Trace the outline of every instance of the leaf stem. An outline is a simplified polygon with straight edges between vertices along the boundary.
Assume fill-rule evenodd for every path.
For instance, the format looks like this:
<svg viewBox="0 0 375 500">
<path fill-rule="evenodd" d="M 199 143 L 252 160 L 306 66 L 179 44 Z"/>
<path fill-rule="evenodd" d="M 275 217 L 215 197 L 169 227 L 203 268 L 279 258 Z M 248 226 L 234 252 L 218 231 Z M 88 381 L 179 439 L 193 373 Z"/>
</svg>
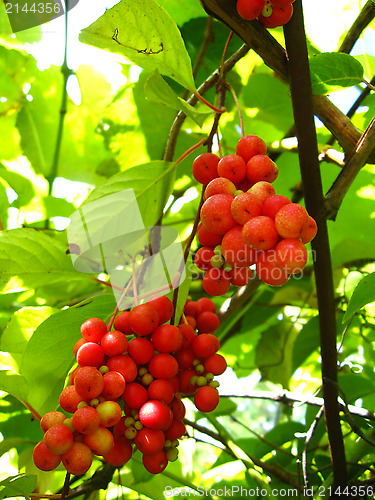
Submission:
<svg viewBox="0 0 375 500">
<path fill-rule="evenodd" d="M 196 91 L 192 91 L 193 95 L 200 101 L 214 111 L 216 112 L 214 113 L 222 114 L 227 111 L 225 107 L 220 109 L 216 107 L 208 101 Z"/>
</svg>

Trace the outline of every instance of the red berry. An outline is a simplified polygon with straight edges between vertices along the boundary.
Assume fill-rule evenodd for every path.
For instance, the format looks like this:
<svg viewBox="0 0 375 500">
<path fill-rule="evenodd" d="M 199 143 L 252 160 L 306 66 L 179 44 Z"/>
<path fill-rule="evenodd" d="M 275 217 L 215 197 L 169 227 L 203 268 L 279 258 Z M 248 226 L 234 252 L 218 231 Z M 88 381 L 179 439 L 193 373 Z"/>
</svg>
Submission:
<svg viewBox="0 0 375 500">
<path fill-rule="evenodd" d="M 84 434 L 90 434 L 98 428 L 100 424 L 100 416 L 96 409 L 88 405 L 81 408 L 77 409 L 73 416 L 73 425 L 77 432 Z"/>
<path fill-rule="evenodd" d="M 143 464 L 147 471 L 153 474 L 157 474 L 163 472 L 167 465 L 168 461 L 166 454 L 164 450 L 152 455 L 143 455 L 142 460 Z"/>
<path fill-rule="evenodd" d="M 125 334 L 120 331 L 113 330 L 109 332 L 104 335 L 101 341 L 101 346 L 104 352 L 108 356 L 114 356 L 125 353 L 127 349 L 128 345 L 128 340 Z"/>
<path fill-rule="evenodd" d="M 266 154 L 267 150 L 267 146 L 263 139 L 255 135 L 248 135 L 241 138 L 238 142 L 236 148 L 236 154 L 242 157 L 246 163 L 254 156 L 258 154 Z M 260 14 L 266 0 L 262 0 L 260 1 L 254 2 L 259 4 L 260 11 L 259 12 Z M 249 0 L 243 0 L 240 2 L 244 5 L 247 4 L 251 9 L 251 1 L 249 4 Z M 237 6 L 238 9 L 238 3 Z"/>
<path fill-rule="evenodd" d="M 288 197 L 280 195 L 275 195 L 270 197 L 265 200 L 262 206 L 262 215 L 275 219 L 275 217 L 279 209 L 285 205 L 289 204 L 292 202 L 291 201 Z"/>
<path fill-rule="evenodd" d="M 161 378 L 168 379 L 172 377 L 178 373 L 178 364 L 175 358 L 171 355 L 167 353 L 157 353 L 152 359 L 149 364 L 149 371 L 154 378 Z"/>
<path fill-rule="evenodd" d="M 185 424 L 179 419 L 175 418 L 174 418 L 171 425 L 165 432 L 165 438 L 171 440 L 171 441 L 179 439 L 185 434 L 186 430 Z"/>
<path fill-rule="evenodd" d="M 203 386 L 198 389 L 194 397 L 194 403 L 198 410 L 204 412 L 210 412 L 214 410 L 217 406 L 219 402 L 219 395 L 218 391 L 214 388 L 210 386 Z"/>
<path fill-rule="evenodd" d="M 191 382 L 192 377 L 196 376 L 196 371 L 192 369 L 187 369 L 179 372 L 178 376 L 179 380 L 179 392 L 182 394 L 186 395 L 193 394 L 196 390 L 197 386 L 196 385 L 192 385 Z"/>
<path fill-rule="evenodd" d="M 60 455 L 67 452 L 73 445 L 73 433 L 66 425 L 62 423 L 54 426 L 47 430 L 44 436 L 44 441 L 47 447 L 51 452 L 55 454 Z"/>
<path fill-rule="evenodd" d="M 41 418 L 40 423 L 41 428 L 44 433 L 50 428 L 58 424 L 62 424 L 66 418 L 66 415 L 59 411 L 52 411 L 48 412 Z"/>
<path fill-rule="evenodd" d="M 152 358 L 154 354 L 154 347 L 150 340 L 140 337 L 139 338 L 135 338 L 130 341 L 128 347 L 128 353 L 133 360 L 139 365 L 143 365 L 148 363 Z"/>
<path fill-rule="evenodd" d="M 203 287 L 206 292 L 207 293 L 213 296 L 219 296 L 223 295 L 229 291 L 230 285 L 230 278 L 227 272 L 222 269 L 210 268 L 206 273 L 203 279 Z"/>
<path fill-rule="evenodd" d="M 114 321 L 114 329 L 128 335 L 132 334 L 133 332 L 130 325 L 130 311 L 122 311 L 121 313 L 117 315 Z"/>
<path fill-rule="evenodd" d="M 215 255 L 213 248 L 204 246 L 198 249 L 194 256 L 194 262 L 197 267 L 202 270 L 206 270 L 212 267 L 210 262 L 212 257 Z"/>
<path fill-rule="evenodd" d="M 148 300 L 147 303 L 152 305 L 157 311 L 159 315 L 159 320 L 160 324 L 164 324 L 172 318 L 174 311 L 173 303 L 168 297 L 164 296 L 155 296 Z"/>
<path fill-rule="evenodd" d="M 84 366 L 78 370 L 74 380 L 74 386 L 77 392 L 82 398 L 90 400 L 95 398 L 100 395 L 103 389 L 104 385 L 102 374 L 95 368 L 90 366 Z"/>
<path fill-rule="evenodd" d="M 142 336 L 146 336 L 150 334 L 158 327 L 160 322 L 158 312 L 150 303 L 146 303 L 134 307 L 130 314 L 130 325 L 134 333 Z"/>
<path fill-rule="evenodd" d="M 158 400 L 162 401 L 167 405 L 171 403 L 173 399 L 174 395 L 174 390 L 171 383 L 165 379 L 156 379 L 149 385 L 148 389 L 148 393 L 149 399 L 154 400 Z"/>
<path fill-rule="evenodd" d="M 276 254 L 274 250 L 270 250 L 268 251 L 260 252 L 256 266 L 256 270 L 259 277 L 263 282 L 269 285 L 274 286 L 281 286 L 285 284 L 289 279 L 289 275 L 285 269 L 281 268 L 277 262 L 276 258 Z"/>
<path fill-rule="evenodd" d="M 104 352 L 102 348 L 99 344 L 91 342 L 86 342 L 78 349 L 76 358 L 79 366 L 90 366 L 97 367 L 102 365 L 104 360 Z"/>
<path fill-rule="evenodd" d="M 204 200 L 206 200 L 210 197 L 216 194 L 229 194 L 234 196 L 237 189 L 234 183 L 230 180 L 223 177 L 219 177 L 212 180 L 206 187 L 204 193 Z"/>
<path fill-rule="evenodd" d="M 248 267 L 254 264 L 256 260 L 256 251 L 248 246 L 249 245 L 243 241 L 243 226 L 238 225 L 225 234 L 222 243 L 222 253 L 224 258 L 231 266 Z"/>
<path fill-rule="evenodd" d="M 205 311 L 198 316 L 197 321 L 197 328 L 199 333 L 212 333 L 216 331 L 219 327 L 220 325 L 220 321 L 218 317 L 215 313 L 209 311 Z"/>
<path fill-rule="evenodd" d="M 92 451 L 96 455 L 104 456 L 111 450 L 114 445 L 114 437 L 112 432 L 108 429 L 104 427 L 100 426 L 94 431 L 90 434 L 83 436 L 83 441 Z"/>
<path fill-rule="evenodd" d="M 183 337 L 182 348 L 183 349 L 187 347 L 191 344 L 194 339 L 196 335 L 194 328 L 190 325 L 184 323 L 177 326 L 177 327 L 180 331 Z"/>
<path fill-rule="evenodd" d="M 237 10 L 240 16 L 244 19 L 249 20 L 253 20 L 257 18 L 261 14 L 265 1 L 266 0 L 237 0 Z"/>
<path fill-rule="evenodd" d="M 220 342 L 216 336 L 212 334 L 205 333 L 197 336 L 194 340 L 192 344 L 192 348 L 196 356 L 200 358 L 205 358 L 215 353 L 220 347 Z"/>
<path fill-rule="evenodd" d="M 261 181 L 266 181 L 271 183 L 275 181 L 278 175 L 278 167 L 268 156 L 264 155 L 255 155 L 248 161 L 246 174 L 248 179 L 251 183 L 255 183 Z"/>
<path fill-rule="evenodd" d="M 278 241 L 279 236 L 275 226 L 275 222 L 271 218 L 262 216 L 251 218 L 243 227 L 242 234 L 243 241 L 252 248 L 256 250 L 268 250 L 274 247 Z"/>
<path fill-rule="evenodd" d="M 218 194 L 212 196 L 205 201 L 201 209 L 200 215 L 202 223 L 207 230 L 216 234 L 223 234 L 237 224 L 231 213 L 231 205 L 233 200 L 233 196 L 226 194 Z"/>
<path fill-rule="evenodd" d="M 96 410 L 100 417 L 100 425 L 103 427 L 112 427 L 118 423 L 121 418 L 122 410 L 118 403 L 114 401 L 107 400 L 103 402 L 96 406 Z"/>
<path fill-rule="evenodd" d="M 165 441 L 165 437 L 164 432 L 159 429 L 153 429 L 145 427 L 138 431 L 137 435 L 134 441 L 137 447 L 143 455 L 154 455 L 162 450 L 164 446 Z"/>
<path fill-rule="evenodd" d="M 202 297 L 197 300 L 197 302 L 201 308 L 201 313 L 205 311 L 209 311 L 214 312 L 216 311 L 216 306 L 214 302 L 208 297 Z"/>
<path fill-rule="evenodd" d="M 109 371 L 103 375 L 103 380 L 104 386 L 101 394 L 105 399 L 110 400 L 117 400 L 123 393 L 125 389 L 126 383 L 123 375 L 116 371 Z"/>
<path fill-rule="evenodd" d="M 130 383 L 130 382 L 134 381 L 138 374 L 137 366 L 134 360 L 130 356 L 126 354 L 118 355 L 108 358 L 107 365 L 110 371 L 116 371 L 120 373 L 124 378 L 126 383 Z"/>
<path fill-rule="evenodd" d="M 282 6 L 273 5 L 272 14 L 268 17 L 261 15 L 259 17 L 259 21 L 267 28 L 274 28 L 279 26 L 283 26 L 288 23 L 292 16 L 293 12 L 293 6 L 290 4 Z"/>
<path fill-rule="evenodd" d="M 125 390 L 122 396 L 122 398 L 130 408 L 135 409 L 139 409 L 149 398 L 148 392 L 146 388 L 142 385 L 136 382 L 132 382 L 126 386 Z"/>
<path fill-rule="evenodd" d="M 77 353 L 79 349 L 83 344 L 87 342 L 84 338 L 80 338 L 75 344 L 73 349 L 73 353 L 76 358 Z"/>
<path fill-rule="evenodd" d="M 208 246 L 214 247 L 220 244 L 222 239 L 222 235 L 220 235 L 213 233 L 209 231 L 201 224 L 198 230 L 197 235 L 199 243 L 203 246 L 203 247 Z"/>
<path fill-rule="evenodd" d="M 230 154 L 225 156 L 219 161 L 217 169 L 220 176 L 228 179 L 235 184 L 237 184 L 245 178 L 246 174 L 246 164 L 242 157 L 234 154 Z"/>
<path fill-rule="evenodd" d="M 274 195 L 275 195 L 275 190 L 274 186 L 270 183 L 266 181 L 259 181 L 251 187 L 248 191 L 250 193 L 256 196 L 262 203 L 268 198 Z"/>
<path fill-rule="evenodd" d="M 214 375 L 220 375 L 226 371 L 227 365 L 225 358 L 222 355 L 215 353 L 205 359 L 203 364 L 204 364 L 205 371 L 208 373 L 212 373 Z"/>
<path fill-rule="evenodd" d="M 231 205 L 231 212 L 233 217 L 237 223 L 243 225 L 249 220 L 254 217 L 261 215 L 262 211 L 262 203 L 257 197 L 250 193 L 245 192 L 240 194 L 235 197 Z"/>
<path fill-rule="evenodd" d="M 178 363 L 180 369 L 186 369 L 192 367 L 194 361 L 196 357 L 190 347 L 184 349 L 180 349 L 176 354 L 175 352 L 175 357 Z"/>
<path fill-rule="evenodd" d="M 142 424 L 148 428 L 164 430 L 168 428 L 172 421 L 173 416 L 172 412 L 168 406 L 163 402 L 159 400 L 149 400 L 140 407 L 139 414 L 139 418 Z"/>
<path fill-rule="evenodd" d="M 232 270 L 228 273 L 230 277 L 231 283 L 233 285 L 239 287 L 241 287 L 245 285 L 251 280 L 253 276 L 253 270 L 247 267 L 239 267 L 233 266 Z"/>
<path fill-rule="evenodd" d="M 92 463 L 92 452 L 88 446 L 81 442 L 74 442 L 72 448 L 66 453 L 62 455 L 62 462 L 67 471 L 71 474 L 76 475 L 82 475 L 86 473 L 89 469 Z"/>
<path fill-rule="evenodd" d="M 184 307 L 184 314 L 188 316 L 193 316 L 195 319 L 201 312 L 201 308 L 199 304 L 197 302 L 193 301 L 189 300 L 191 301 L 187 301 Z"/>
<path fill-rule="evenodd" d="M 132 456 L 133 450 L 132 445 L 128 442 L 123 442 L 118 440 L 114 440 L 114 445 L 108 454 L 103 456 L 104 461 L 111 465 L 116 467 L 120 467 L 129 461 Z"/>
<path fill-rule="evenodd" d="M 100 342 L 101 338 L 107 331 L 107 326 L 105 322 L 99 318 L 90 318 L 85 321 L 81 326 L 81 333 L 84 339 L 91 342 Z"/>
<path fill-rule="evenodd" d="M 308 223 L 304 230 L 302 231 L 301 236 L 300 236 L 303 243 L 308 243 L 314 239 L 317 233 L 317 224 L 315 220 L 310 216 L 308 218 Z"/>
<path fill-rule="evenodd" d="M 288 273 L 297 273 L 301 272 L 306 265 L 308 258 L 308 253 L 305 245 L 300 240 L 296 239 L 282 239 L 277 245 L 275 249 L 277 262 L 280 266 L 286 269 Z"/>
<path fill-rule="evenodd" d="M 300 238 L 301 236 L 308 226 L 309 222 L 309 216 L 305 208 L 296 203 L 291 203 L 280 208 L 275 217 L 275 225 L 277 230 L 281 237 L 286 238 Z"/>
<path fill-rule="evenodd" d="M 77 406 L 80 402 L 84 401 L 85 398 L 80 395 L 77 391 L 74 385 L 71 385 L 64 388 L 59 397 L 59 401 L 61 408 L 65 411 L 69 413 L 73 413 L 77 410 Z M 80 368 L 78 371 L 82 369 Z"/>
<path fill-rule="evenodd" d="M 59 465 L 61 461 L 61 457 L 51 452 L 47 447 L 44 441 L 41 441 L 34 447 L 33 452 L 33 461 L 37 468 L 43 471 L 51 471 L 55 469 Z"/>
<path fill-rule="evenodd" d="M 217 166 L 220 160 L 218 156 L 212 153 L 203 153 L 194 159 L 192 166 L 192 172 L 195 179 L 201 184 L 206 185 L 212 180 L 218 176 L 217 170 Z"/>
<path fill-rule="evenodd" d="M 172 352 L 176 351 L 181 348 L 183 340 L 182 335 L 179 329 L 172 325 L 161 325 L 152 333 L 151 341 L 156 351 L 165 353 Z"/>
</svg>

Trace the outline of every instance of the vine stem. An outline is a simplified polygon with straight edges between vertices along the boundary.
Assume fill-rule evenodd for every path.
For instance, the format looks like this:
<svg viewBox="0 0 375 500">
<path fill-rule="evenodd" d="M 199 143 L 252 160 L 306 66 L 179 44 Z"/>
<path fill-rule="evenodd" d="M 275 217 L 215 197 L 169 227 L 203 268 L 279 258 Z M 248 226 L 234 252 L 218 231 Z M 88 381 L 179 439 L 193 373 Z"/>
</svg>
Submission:
<svg viewBox="0 0 375 500">
<path fill-rule="evenodd" d="M 240 125 L 241 131 L 241 137 L 244 137 L 245 135 L 243 119 L 242 114 L 237 96 L 232 86 L 229 86 L 229 89 L 235 102 L 237 109 L 237 113 L 238 111 Z"/>
<path fill-rule="evenodd" d="M 219 108 L 215 106 L 210 103 L 202 96 L 196 91 L 192 91 L 193 95 L 200 101 L 214 111 L 216 112 L 214 113 L 223 114 L 225 111 L 226 113 L 226 108 Z"/>
<path fill-rule="evenodd" d="M 307 210 L 316 221 L 318 226 L 318 232 L 311 245 L 316 257 L 314 265 L 319 313 L 322 383 L 326 425 L 331 454 L 332 467 L 335 486 L 345 486 L 347 482 L 347 474 L 344 445 L 339 412 L 336 337 L 335 298 L 327 224 L 325 216 L 324 198 L 318 158 L 318 147 L 314 119 L 313 102 L 302 6 L 302 0 L 294 0 L 294 13 L 291 20 L 284 26 L 284 33 L 288 58 L 291 94 L 299 149 L 300 166 L 306 205 Z"/>
<path fill-rule="evenodd" d="M 53 188 L 53 184 L 57 176 L 60 156 L 65 118 L 67 111 L 67 82 L 72 73 L 68 66 L 67 61 L 68 30 L 68 22 L 69 0 L 65 0 L 65 13 L 64 17 L 65 21 L 64 40 L 64 56 L 63 63 L 61 67 L 61 71 L 63 78 L 63 84 L 62 97 L 60 111 L 60 115 L 53 159 L 50 173 L 46 178 L 49 184 L 48 189 L 48 196 L 52 195 Z M 49 228 L 49 219 L 47 218 L 45 222 L 45 227 Z"/>
</svg>

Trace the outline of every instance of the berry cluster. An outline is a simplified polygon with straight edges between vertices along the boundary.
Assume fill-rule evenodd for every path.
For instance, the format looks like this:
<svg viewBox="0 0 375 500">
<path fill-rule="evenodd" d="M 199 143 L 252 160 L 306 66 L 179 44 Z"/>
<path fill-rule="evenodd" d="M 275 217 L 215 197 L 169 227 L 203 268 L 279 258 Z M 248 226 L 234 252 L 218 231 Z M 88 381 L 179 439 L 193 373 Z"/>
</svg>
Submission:
<svg viewBox="0 0 375 500">
<path fill-rule="evenodd" d="M 268 148 L 262 139 L 254 135 L 248 135 L 239 140 L 236 147 L 236 154 L 229 154 L 221 158 L 212 153 L 204 153 L 194 159 L 192 167 L 194 178 L 204 185 L 204 202 L 201 208 L 197 236 L 200 247 L 196 252 L 194 261 L 198 268 L 204 271 L 203 288 L 209 295 L 218 296 L 227 293 L 231 285 L 242 286 L 248 283 L 252 277 L 251 266 L 256 265 L 256 272 L 263 282 L 272 286 L 280 286 L 286 283 L 291 275 L 301 272 L 307 263 L 308 255 L 305 244 L 313 239 L 317 231 L 316 223 L 303 206 L 293 202 L 285 196 L 277 195 L 272 184 L 278 176 L 278 167 L 266 154 Z"/>
<path fill-rule="evenodd" d="M 131 311 L 123 311 L 114 318 L 114 330 L 108 331 L 105 322 L 98 318 L 90 318 L 81 325 L 82 338 L 75 343 L 74 352 L 78 365 L 69 376 L 69 384 L 61 392 L 59 400 L 62 411 L 50 411 L 43 416 L 40 423 L 45 438 L 34 447 L 33 456 L 35 466 L 44 471 L 52 471 L 62 462 L 68 472 L 75 475 L 86 474 L 92 463 L 93 455 L 101 456 L 106 463 L 120 467 L 131 458 L 135 447 L 141 452 L 144 466 L 149 472 L 156 474 L 162 472 L 169 462 L 177 460 L 179 439 L 184 435 L 186 430 L 183 422 L 185 407 L 181 399 L 181 395 L 193 395 L 196 408 L 203 412 L 214 411 L 219 401 L 218 382 L 213 380 L 215 375 L 223 374 L 227 366 L 224 358 L 216 352 L 220 346 L 219 340 L 212 334 L 220 326 L 214 303 L 208 298 L 202 298 L 195 302 L 189 300 L 185 306 L 184 321 L 176 327 L 168 323 L 174 314 L 173 304 L 166 296 L 151 298 L 147 303 L 135 306 Z"/>
<path fill-rule="evenodd" d="M 241 17 L 247 20 L 253 20 L 257 19 L 267 28 L 274 28 L 285 25 L 291 18 L 293 13 L 293 4 L 294 0 L 238 0 L 236 5 L 238 13 Z"/>
</svg>

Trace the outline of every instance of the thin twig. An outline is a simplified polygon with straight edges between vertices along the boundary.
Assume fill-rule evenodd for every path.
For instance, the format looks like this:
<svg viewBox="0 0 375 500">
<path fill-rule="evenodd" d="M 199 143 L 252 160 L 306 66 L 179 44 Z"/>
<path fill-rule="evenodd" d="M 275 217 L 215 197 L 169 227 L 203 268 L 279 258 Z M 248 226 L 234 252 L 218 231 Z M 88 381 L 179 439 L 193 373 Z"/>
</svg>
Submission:
<svg viewBox="0 0 375 500">
<path fill-rule="evenodd" d="M 309 487 L 307 467 L 307 455 L 308 447 L 310 443 L 316 428 L 318 424 L 320 419 L 324 412 L 324 405 L 322 405 L 318 412 L 307 433 L 306 434 L 306 438 L 302 455 L 302 466 L 303 476 L 305 488 Z"/>
<path fill-rule="evenodd" d="M 375 5 L 372 0 L 368 0 L 362 9 L 354 22 L 346 34 L 344 39 L 341 44 L 338 50 L 340 52 L 349 54 L 363 31 L 371 22 L 374 18 L 375 14 Z"/>
</svg>

